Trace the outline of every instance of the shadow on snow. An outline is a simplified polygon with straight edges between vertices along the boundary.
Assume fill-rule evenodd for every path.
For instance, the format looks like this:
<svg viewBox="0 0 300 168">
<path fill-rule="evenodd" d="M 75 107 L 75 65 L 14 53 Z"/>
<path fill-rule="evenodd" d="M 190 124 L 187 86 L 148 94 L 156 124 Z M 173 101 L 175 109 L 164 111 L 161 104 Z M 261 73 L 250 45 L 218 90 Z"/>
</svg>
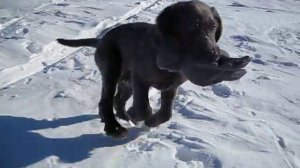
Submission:
<svg viewBox="0 0 300 168">
<path fill-rule="evenodd" d="M 38 120 L 30 118 L 10 116 L 0 116 L 0 167 L 10 168 L 11 167 L 25 167 L 44 159 L 47 157 L 54 155 L 60 158 L 61 161 L 69 163 L 74 163 L 89 158 L 91 154 L 90 153 L 93 149 L 105 147 L 111 147 L 128 143 L 128 142 L 132 141 L 138 137 L 140 132 L 139 128 L 134 128 L 129 131 L 128 139 L 115 139 L 108 137 L 103 134 L 85 134 L 78 137 L 68 138 L 49 138 L 33 132 L 32 131 L 44 129 L 55 128 L 62 126 L 66 126 L 79 123 L 97 118 L 97 115 L 82 115 L 78 116 L 58 119 L 53 121 L 43 120 Z"/>
</svg>

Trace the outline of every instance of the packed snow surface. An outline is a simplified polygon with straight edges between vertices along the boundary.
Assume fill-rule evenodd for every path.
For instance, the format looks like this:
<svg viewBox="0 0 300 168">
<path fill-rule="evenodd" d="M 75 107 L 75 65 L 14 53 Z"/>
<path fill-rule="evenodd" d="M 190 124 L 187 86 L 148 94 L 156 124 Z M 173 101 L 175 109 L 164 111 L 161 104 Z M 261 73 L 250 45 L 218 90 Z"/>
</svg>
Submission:
<svg viewBox="0 0 300 168">
<path fill-rule="evenodd" d="M 103 131 L 104 124 L 99 122 L 97 105 L 101 94 L 101 76 L 95 65 L 93 57 L 94 48 L 69 48 L 56 43 L 55 38 L 85 38 L 97 36 L 115 26 L 130 22 L 145 22 L 154 23 L 157 14 L 167 6 L 178 1 L 164 0 L 36 0 L 27 1 L 10 0 L 2 0 L 0 6 L 0 168 L 29 167 L 33 168 L 58 167 L 135 168 L 222 168 L 300 168 L 300 22 L 300 0 L 203 0 L 208 4 L 217 8 L 223 20 L 224 30 L 219 45 L 235 57 L 249 55 L 253 59 L 247 67 L 248 74 L 238 81 L 225 82 L 207 87 L 200 87 L 187 82 L 178 89 L 178 94 L 174 103 L 172 119 L 168 122 L 150 130 L 143 127 L 136 127 L 124 121 L 119 121 L 130 130 L 126 139 L 114 139 L 106 136 Z M 149 94 L 152 107 L 156 112 L 160 105 L 160 92 L 152 89 Z M 131 106 L 131 99 L 126 106 Z"/>
</svg>

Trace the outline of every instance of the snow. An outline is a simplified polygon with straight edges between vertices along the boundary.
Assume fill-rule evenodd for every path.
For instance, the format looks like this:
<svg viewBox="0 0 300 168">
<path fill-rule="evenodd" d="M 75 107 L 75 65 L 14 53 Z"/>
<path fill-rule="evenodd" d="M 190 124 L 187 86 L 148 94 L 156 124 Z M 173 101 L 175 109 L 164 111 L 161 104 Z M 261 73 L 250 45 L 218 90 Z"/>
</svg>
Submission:
<svg viewBox="0 0 300 168">
<path fill-rule="evenodd" d="M 147 0 L 141 2 L 137 0 L 81 0 L 40 0 L 28 1 L 4 0 L 0 6 L 0 167 L 8 168 L 13 167 L 123 167 L 138 168 L 142 167 L 213 168 L 229 167 L 258 168 L 300 168 L 300 78 L 299 74 L 300 58 L 300 2 L 295 0 L 226 0 L 222 1 L 212 0 L 205 0 L 210 6 L 215 6 L 223 19 L 224 31 L 219 45 L 235 57 L 247 55 L 252 56 L 252 61 L 247 67 L 248 73 L 240 81 L 226 82 L 203 88 L 187 82 L 178 89 L 178 94 L 174 103 L 172 120 L 151 130 L 140 127 L 135 127 L 125 121 L 119 121 L 130 130 L 127 139 L 115 139 L 105 136 L 103 130 L 104 126 L 97 117 L 97 106 L 101 93 L 101 76 L 94 63 L 92 48 L 69 48 L 56 44 L 55 39 L 59 37 L 68 38 L 95 37 L 101 32 L 119 24 L 138 21 L 153 22 L 159 11 L 178 0 Z M 153 110 L 158 110 L 160 103 L 159 91 L 152 89 L 149 94 Z M 131 99 L 126 106 L 131 106 Z"/>
</svg>

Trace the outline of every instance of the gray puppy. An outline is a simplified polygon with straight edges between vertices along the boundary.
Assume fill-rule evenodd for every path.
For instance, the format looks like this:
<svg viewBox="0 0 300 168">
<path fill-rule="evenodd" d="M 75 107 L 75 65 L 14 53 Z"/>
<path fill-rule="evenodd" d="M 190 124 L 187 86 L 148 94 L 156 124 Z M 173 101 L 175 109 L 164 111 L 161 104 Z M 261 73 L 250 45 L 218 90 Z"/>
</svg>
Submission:
<svg viewBox="0 0 300 168">
<path fill-rule="evenodd" d="M 140 121 L 145 121 L 145 124 L 150 127 L 155 127 L 169 120 L 172 115 L 172 103 L 175 96 L 177 87 L 187 80 L 199 86 L 205 86 L 225 81 L 233 81 L 241 78 L 247 72 L 243 69 L 251 59 L 247 56 L 240 58 L 229 58 L 229 55 L 224 51 L 219 49 L 217 44 L 222 32 L 222 23 L 219 15 L 215 8 L 209 6 L 199 1 L 189 1 L 176 3 L 164 9 L 157 18 L 156 24 L 140 23 L 131 23 L 122 25 L 112 29 L 108 32 L 100 39 L 95 38 L 74 40 L 58 39 L 58 43 L 73 47 L 87 46 L 96 47 L 95 61 L 102 75 L 103 82 L 101 99 L 99 103 L 99 114 L 105 125 L 104 129 L 107 135 L 118 137 L 123 136 L 127 134 L 127 130 L 118 123 L 114 114 L 113 107 L 115 108 L 117 117 L 128 121 L 129 119 L 135 122 Z M 148 92 L 150 87 L 154 87 L 161 90 L 161 107 L 159 111 L 153 114 L 148 99 Z M 126 113 L 125 108 L 126 101 L 130 98 L 133 93 L 133 105 Z"/>
</svg>

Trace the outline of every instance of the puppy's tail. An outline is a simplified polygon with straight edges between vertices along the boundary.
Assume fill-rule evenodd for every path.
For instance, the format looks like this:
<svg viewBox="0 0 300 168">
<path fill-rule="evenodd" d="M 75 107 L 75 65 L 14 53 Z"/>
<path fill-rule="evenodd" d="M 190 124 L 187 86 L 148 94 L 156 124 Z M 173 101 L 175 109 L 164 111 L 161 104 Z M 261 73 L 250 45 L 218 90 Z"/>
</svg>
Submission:
<svg viewBox="0 0 300 168">
<path fill-rule="evenodd" d="M 75 40 L 67 39 L 57 39 L 57 42 L 63 45 L 71 47 L 80 47 L 84 46 L 93 47 L 97 47 L 100 40 L 101 39 L 95 38 L 88 38 L 86 39 L 73 39 Z"/>
</svg>

